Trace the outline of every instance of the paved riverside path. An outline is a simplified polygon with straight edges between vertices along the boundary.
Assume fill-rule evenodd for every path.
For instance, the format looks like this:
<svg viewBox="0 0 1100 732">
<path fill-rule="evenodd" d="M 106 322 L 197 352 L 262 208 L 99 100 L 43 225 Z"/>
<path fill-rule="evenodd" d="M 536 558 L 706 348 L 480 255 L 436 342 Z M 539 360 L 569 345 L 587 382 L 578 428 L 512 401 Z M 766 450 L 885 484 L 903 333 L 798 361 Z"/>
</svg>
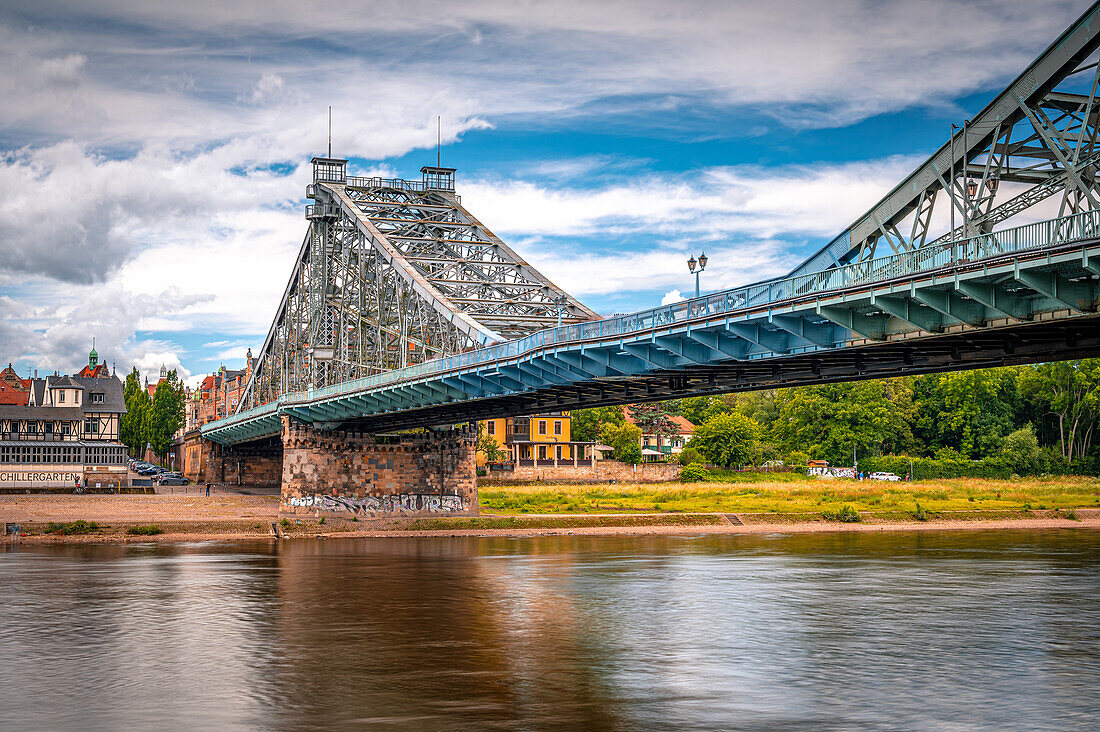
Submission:
<svg viewBox="0 0 1100 732">
<path fill-rule="evenodd" d="M 260 521 L 272 521 L 277 519 L 279 495 L 250 496 L 219 493 L 207 498 L 202 485 L 203 495 L 195 493 L 196 486 L 189 486 L 192 490 L 189 495 L 66 495 L 44 494 L 0 495 L 0 522 L 67 522 L 81 519 L 106 523 L 119 522 L 195 521 L 200 522 L 254 519 Z"/>
</svg>

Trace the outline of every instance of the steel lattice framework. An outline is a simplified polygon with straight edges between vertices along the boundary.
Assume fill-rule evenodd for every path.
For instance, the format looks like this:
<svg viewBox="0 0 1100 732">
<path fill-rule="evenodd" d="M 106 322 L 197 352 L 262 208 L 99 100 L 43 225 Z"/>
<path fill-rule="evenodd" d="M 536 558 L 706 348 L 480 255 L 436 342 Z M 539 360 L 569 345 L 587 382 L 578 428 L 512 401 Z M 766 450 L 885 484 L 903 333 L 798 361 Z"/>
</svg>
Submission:
<svg viewBox="0 0 1100 732">
<path fill-rule="evenodd" d="M 422 181 L 346 176 L 346 159 L 314 158 L 314 181 L 306 195 L 316 202 L 305 209 L 309 225 L 287 287 L 239 409 L 263 404 L 283 395 L 323 387 L 516 338 L 550 327 L 590 320 L 599 317 L 528 264 L 468 212 L 453 191 L 454 169 L 425 166 Z"/>
<path fill-rule="evenodd" d="M 790 273 L 791 277 L 894 254 L 919 251 L 927 246 L 989 233 L 1006 221 L 1053 197 L 1060 197 L 1059 206 L 1035 218 L 1059 217 L 1100 208 L 1100 195 L 1096 188 L 1100 151 L 1097 142 L 1097 118 L 1100 111 L 1100 65 L 1087 62 L 1100 44 L 1096 3 L 970 121 L 952 129 L 945 144 L 850 227 Z M 951 210 L 954 223 L 941 236 L 930 236 L 937 203 Z"/>
</svg>

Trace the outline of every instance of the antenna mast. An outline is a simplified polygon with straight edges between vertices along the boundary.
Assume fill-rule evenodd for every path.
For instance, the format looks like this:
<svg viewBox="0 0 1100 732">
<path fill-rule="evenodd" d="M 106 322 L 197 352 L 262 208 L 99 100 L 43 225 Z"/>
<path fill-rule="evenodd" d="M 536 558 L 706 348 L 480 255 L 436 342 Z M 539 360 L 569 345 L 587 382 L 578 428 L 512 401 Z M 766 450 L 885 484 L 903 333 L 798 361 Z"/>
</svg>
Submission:
<svg viewBox="0 0 1100 732">
<path fill-rule="evenodd" d="M 441 167 L 441 156 L 440 152 L 441 146 L 441 116 L 437 116 L 437 167 Z"/>
<path fill-rule="evenodd" d="M 331 135 L 332 129 L 332 107 L 330 104 L 328 107 L 328 157 L 331 158 L 332 156 L 332 139 Z"/>
</svg>

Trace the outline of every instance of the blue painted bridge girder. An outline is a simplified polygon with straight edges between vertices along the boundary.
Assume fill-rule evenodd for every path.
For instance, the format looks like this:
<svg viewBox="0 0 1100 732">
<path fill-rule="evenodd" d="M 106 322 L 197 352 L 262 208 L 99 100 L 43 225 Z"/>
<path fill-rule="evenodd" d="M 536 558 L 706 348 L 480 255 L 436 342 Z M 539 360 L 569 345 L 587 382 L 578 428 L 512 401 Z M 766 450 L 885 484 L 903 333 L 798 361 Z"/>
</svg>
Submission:
<svg viewBox="0 0 1100 732">
<path fill-rule="evenodd" d="M 948 244 L 802 276 L 751 285 L 629 315 L 544 330 L 521 339 L 325 388 L 284 395 L 278 400 L 203 426 L 202 436 L 222 444 L 244 443 L 280 433 L 282 416 L 313 424 L 356 423 L 364 429 L 379 431 L 567 409 L 791 385 L 1061 359 L 1100 353 L 1100 236 L 1100 213 L 1088 212 Z"/>
</svg>

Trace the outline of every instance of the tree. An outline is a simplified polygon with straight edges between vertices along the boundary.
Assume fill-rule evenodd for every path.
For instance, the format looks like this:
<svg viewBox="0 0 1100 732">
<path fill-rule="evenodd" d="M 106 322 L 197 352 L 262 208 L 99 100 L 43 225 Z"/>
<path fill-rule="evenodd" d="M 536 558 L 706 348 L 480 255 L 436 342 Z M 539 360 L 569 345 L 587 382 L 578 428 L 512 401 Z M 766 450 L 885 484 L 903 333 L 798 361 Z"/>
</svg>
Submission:
<svg viewBox="0 0 1100 732">
<path fill-rule="evenodd" d="M 620 424 L 606 424 L 600 431 L 600 441 L 604 444 L 613 448 L 613 457 L 621 461 L 635 464 L 641 462 L 640 439 L 642 434 L 641 429 L 634 425 L 625 422 Z"/>
<path fill-rule="evenodd" d="M 505 462 L 509 457 L 494 437 L 487 434 L 486 428 L 484 422 L 478 422 L 478 437 L 476 451 L 484 454 L 488 463 L 496 463 Z"/>
<path fill-rule="evenodd" d="M 679 408 L 679 414 L 689 421 L 696 425 L 700 425 L 717 415 L 729 412 L 731 408 L 721 396 L 701 396 L 682 399 Z"/>
<path fill-rule="evenodd" d="M 185 394 L 183 386 L 176 374 L 176 370 L 171 370 L 166 379 L 157 385 L 151 404 L 144 414 L 143 423 L 144 438 L 152 446 L 155 453 L 162 456 L 166 454 L 175 434 L 184 423 L 185 411 Z"/>
<path fill-rule="evenodd" d="M 1062 458 L 1067 462 L 1085 456 L 1091 446 L 1095 429 L 1100 413 L 1100 359 L 1085 359 L 1078 361 L 1069 361 L 1038 365 L 1020 370 L 1018 381 L 1021 394 L 1035 403 L 1056 419 Z"/>
<path fill-rule="evenodd" d="M 844 463 L 851 460 L 854 447 L 864 454 L 877 454 L 901 452 L 911 445 L 912 391 L 905 379 L 885 379 L 872 381 L 827 384 L 781 390 L 776 395 L 778 414 L 772 426 L 772 435 L 784 452 L 804 451 L 814 459 L 826 459 L 833 463 Z"/>
<path fill-rule="evenodd" d="M 571 411 L 571 435 L 573 440 L 581 442 L 595 442 L 600 439 L 600 432 L 605 424 L 622 424 L 625 420 L 621 406 L 609 406 Z"/>
<path fill-rule="evenodd" d="M 1024 475 L 1044 473 L 1049 467 L 1048 456 L 1040 446 L 1033 428 L 1030 424 L 1009 434 L 1004 440 L 1001 456 L 1012 468 L 1015 473 Z"/>
<path fill-rule="evenodd" d="M 670 434 L 673 428 L 673 423 L 663 404 L 658 402 L 629 405 L 628 409 L 634 421 L 641 429 L 643 435 L 652 435 L 656 437 L 656 447 L 659 452 L 662 442 L 662 438 Z"/>
<path fill-rule="evenodd" d="M 970 459 L 978 459 L 998 453 L 1004 438 L 1013 428 L 1018 398 L 1016 370 L 1009 368 L 998 368 L 923 376 L 916 379 L 914 384 L 918 416 L 912 429 L 931 452 L 942 447 L 952 447 Z"/>
<path fill-rule="evenodd" d="M 127 446 L 132 456 L 141 458 L 146 443 L 143 426 L 146 412 L 150 404 L 150 399 L 146 390 L 142 387 L 138 370 L 134 366 L 131 373 L 126 376 L 123 391 L 124 401 L 127 412 L 120 419 L 120 441 Z"/>
<path fill-rule="evenodd" d="M 729 467 L 754 462 L 759 449 L 760 427 L 754 420 L 737 413 L 717 415 L 697 428 L 691 445 L 700 452 L 713 464 Z"/>
</svg>

